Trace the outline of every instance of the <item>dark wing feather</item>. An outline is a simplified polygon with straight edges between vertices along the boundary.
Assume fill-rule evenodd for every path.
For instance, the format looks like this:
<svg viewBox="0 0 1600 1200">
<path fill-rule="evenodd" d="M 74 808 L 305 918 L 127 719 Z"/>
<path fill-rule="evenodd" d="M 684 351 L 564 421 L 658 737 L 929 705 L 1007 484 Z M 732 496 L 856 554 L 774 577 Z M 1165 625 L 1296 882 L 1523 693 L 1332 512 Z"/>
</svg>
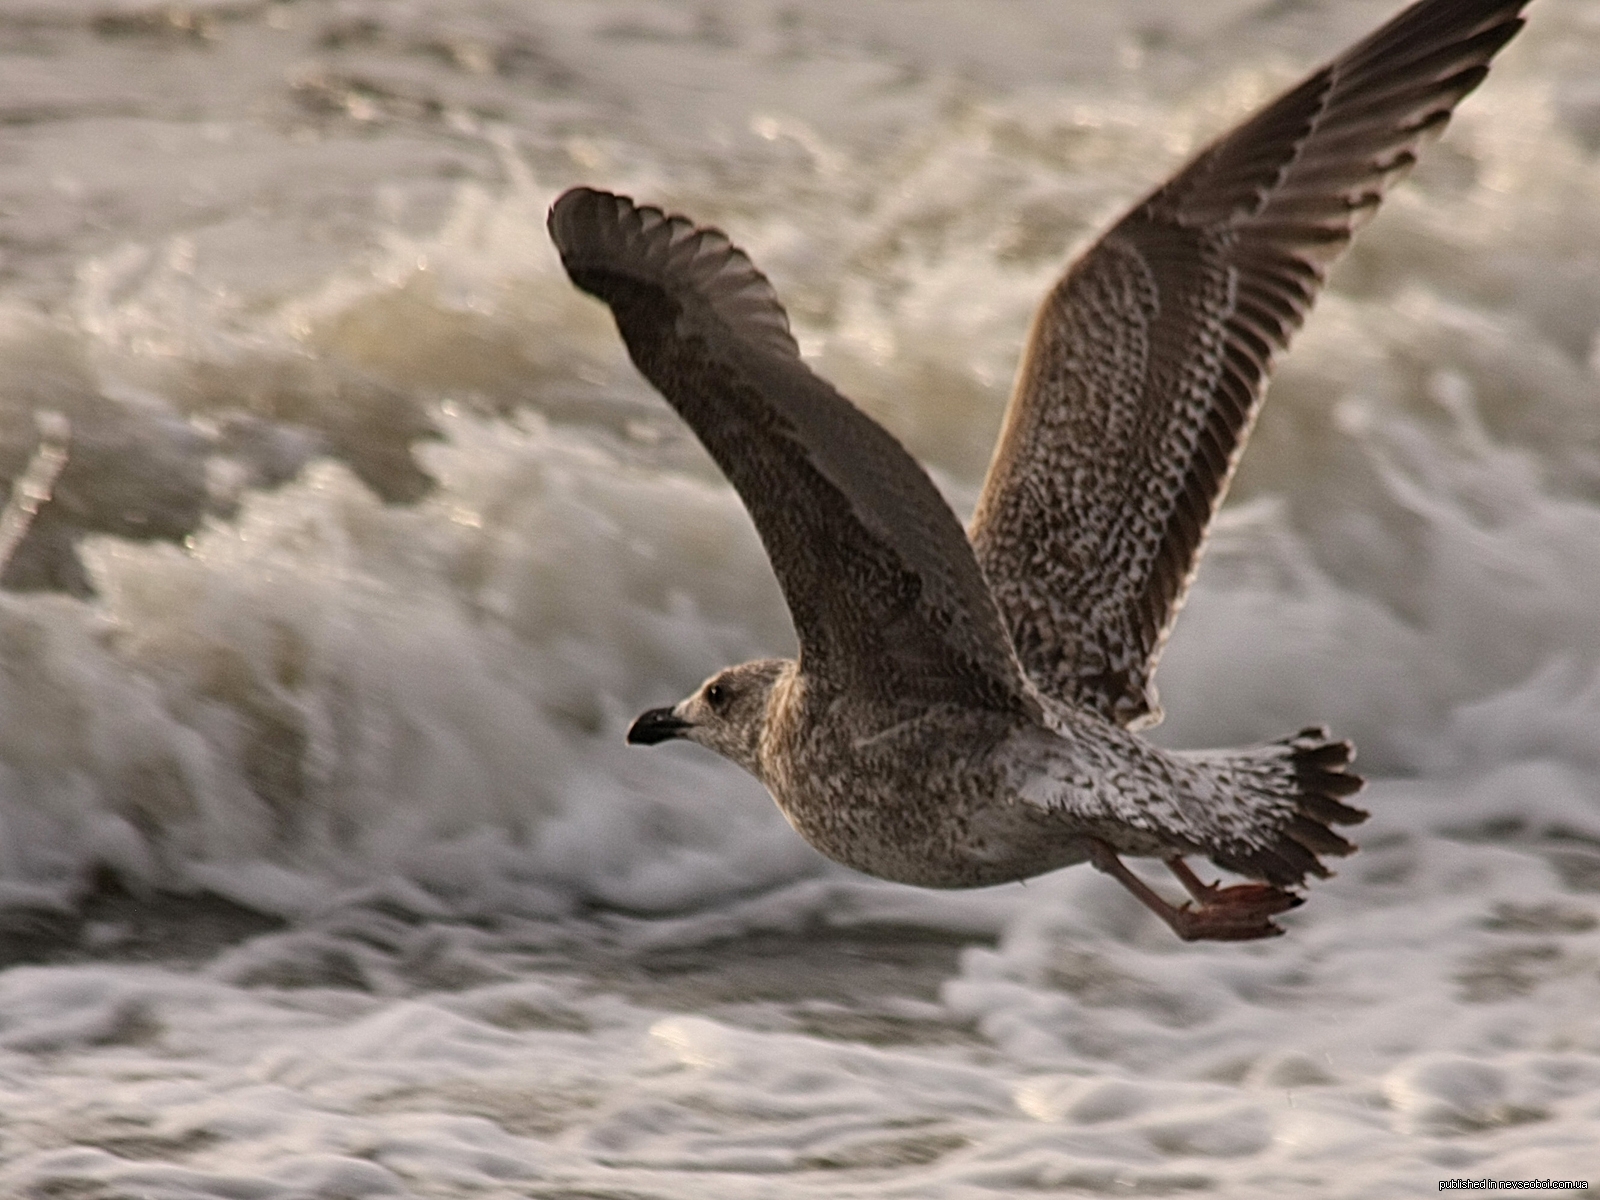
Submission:
<svg viewBox="0 0 1600 1200">
<path fill-rule="evenodd" d="M 816 685 L 849 688 L 854 694 L 1004 708 L 1026 704 L 1022 679 L 994 602 L 959 523 L 921 468 L 891 436 L 803 364 L 779 301 L 766 279 L 722 233 L 608 193 L 578 187 L 560 197 L 550 211 L 549 229 L 574 284 L 610 305 L 632 359 L 694 431 L 734 486 L 754 520 L 794 618 L 806 673 Z"/>
<path fill-rule="evenodd" d="M 1420 142 L 1443 127 L 1455 105 L 1485 77 L 1488 60 L 1519 30 L 1525 0 L 1423 0 L 1216 142 L 1111 229 L 1056 285 L 1036 316 L 1005 424 L 972 525 L 972 539 L 1025 669 L 1042 691 L 1130 726 L 1159 718 L 1152 678 L 1158 654 L 1189 586 L 1209 524 L 1255 418 L 1268 372 L 1309 310 L 1331 266 L 1392 183 L 1413 163 Z"/>
</svg>

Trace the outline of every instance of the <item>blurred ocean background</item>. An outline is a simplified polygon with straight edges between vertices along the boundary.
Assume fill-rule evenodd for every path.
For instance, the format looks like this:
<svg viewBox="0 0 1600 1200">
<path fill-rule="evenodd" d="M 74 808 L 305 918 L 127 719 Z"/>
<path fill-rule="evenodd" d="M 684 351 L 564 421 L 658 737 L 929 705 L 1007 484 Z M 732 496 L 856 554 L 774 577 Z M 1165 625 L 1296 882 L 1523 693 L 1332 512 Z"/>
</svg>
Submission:
<svg viewBox="0 0 1600 1200">
<path fill-rule="evenodd" d="M 101 0 L 0 0 L 0 479 L 14 480 L 36 447 L 39 409 L 71 419 L 71 459 L 0 592 L 0 1194 L 33 1200 L 322 1200 L 371 1196 L 610 1200 L 1060 1196 L 1403 1197 L 1455 1176 L 1600 1178 L 1600 20 L 1596 0 L 1534 0 L 1526 28 L 1344 262 L 1279 375 L 1160 675 L 1171 746 L 1250 743 L 1322 721 L 1359 743 L 1372 815 L 1355 856 L 1267 944 L 1185 945 L 1087 867 L 984 893 L 928 893 L 856 877 L 811 853 L 751 779 L 694 747 L 626 748 L 626 722 L 733 660 L 791 648 L 786 612 L 740 504 L 684 428 L 628 364 L 607 312 L 568 284 L 543 231 L 548 202 L 583 181 L 721 224 L 775 280 L 807 358 L 913 449 L 963 514 L 975 499 L 1030 311 L 1072 253 L 1205 140 L 1393 13 L 1397 0 L 291 0 L 152 5 Z"/>
</svg>

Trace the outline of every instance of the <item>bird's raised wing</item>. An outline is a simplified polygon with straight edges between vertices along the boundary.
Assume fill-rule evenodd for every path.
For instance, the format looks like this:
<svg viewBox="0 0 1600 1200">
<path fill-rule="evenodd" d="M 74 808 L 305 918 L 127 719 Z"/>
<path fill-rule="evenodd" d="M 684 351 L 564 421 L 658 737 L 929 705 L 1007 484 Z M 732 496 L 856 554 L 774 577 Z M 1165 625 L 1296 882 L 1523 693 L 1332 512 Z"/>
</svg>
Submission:
<svg viewBox="0 0 1600 1200">
<path fill-rule="evenodd" d="M 1331 266 L 1392 183 L 1413 164 L 1419 144 L 1443 127 L 1455 105 L 1485 77 L 1488 61 L 1519 30 L 1525 0 L 1422 0 L 1209 147 L 1124 218 L 1066 272 L 1036 315 L 1003 429 L 970 532 L 1024 669 L 1045 693 L 1132 726 L 1159 718 L 1152 681 L 1156 660 L 1192 577 L 1207 529 L 1254 420 L 1270 366 L 1307 314 Z"/>
<path fill-rule="evenodd" d="M 891 436 L 802 363 L 781 304 L 766 279 L 722 233 L 609 193 L 579 187 L 562 195 L 551 208 L 548 226 L 573 283 L 609 304 L 634 363 L 684 418 L 732 483 L 754 520 L 793 616 L 808 677 L 862 694 L 1010 709 L 1025 703 L 1022 679 L 994 602 L 958 521 L 921 468 Z"/>
</svg>

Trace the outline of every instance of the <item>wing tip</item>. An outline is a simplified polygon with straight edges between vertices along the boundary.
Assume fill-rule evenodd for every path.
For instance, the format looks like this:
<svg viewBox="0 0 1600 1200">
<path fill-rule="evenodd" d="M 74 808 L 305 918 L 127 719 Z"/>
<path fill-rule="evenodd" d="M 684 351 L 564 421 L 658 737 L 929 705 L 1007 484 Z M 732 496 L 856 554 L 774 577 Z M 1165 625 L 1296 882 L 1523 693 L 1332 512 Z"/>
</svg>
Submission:
<svg viewBox="0 0 1600 1200">
<path fill-rule="evenodd" d="M 596 274 L 631 275 L 683 299 L 691 295 L 698 298 L 729 327 L 763 348 L 799 357 L 788 318 L 768 278 L 720 228 L 697 225 L 686 217 L 636 202 L 632 197 L 582 185 L 565 190 L 549 207 L 546 225 L 569 276 L 579 288 L 593 293 Z"/>
<path fill-rule="evenodd" d="M 565 191 L 551 204 L 547 217 L 547 230 L 569 274 L 586 269 L 624 266 L 630 258 L 642 257 L 638 240 L 653 227 L 667 221 L 661 210 L 637 205 L 631 197 L 585 186 L 578 186 Z"/>
<path fill-rule="evenodd" d="M 585 186 L 569 188 L 555 199 L 548 210 L 546 223 L 547 231 L 565 260 L 569 251 L 577 248 L 582 236 L 590 231 L 583 228 L 594 220 L 597 207 L 603 200 L 629 200 Z"/>
</svg>

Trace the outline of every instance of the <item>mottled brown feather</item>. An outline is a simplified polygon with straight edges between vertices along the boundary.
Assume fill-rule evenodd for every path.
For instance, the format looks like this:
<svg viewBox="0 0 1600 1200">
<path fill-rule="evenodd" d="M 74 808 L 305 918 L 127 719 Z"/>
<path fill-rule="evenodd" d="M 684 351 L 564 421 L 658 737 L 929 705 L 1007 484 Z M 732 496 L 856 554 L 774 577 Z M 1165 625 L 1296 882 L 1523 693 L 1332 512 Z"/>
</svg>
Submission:
<svg viewBox="0 0 1600 1200">
<path fill-rule="evenodd" d="M 1273 360 L 1303 321 L 1334 262 L 1389 188 L 1413 163 L 1421 141 L 1443 128 L 1454 106 L 1484 78 L 1487 62 L 1518 30 L 1526 0 L 1422 0 L 1203 151 L 1110 230 L 1056 285 L 1035 318 L 1007 418 L 970 532 L 1024 668 L 1045 693 L 1131 727 L 1159 718 L 1152 678 L 1157 658 L 1193 576 L 1206 533 L 1251 428 Z"/>
<path fill-rule="evenodd" d="M 895 439 L 801 363 L 783 308 L 764 276 L 722 233 L 609 193 L 578 187 L 558 198 L 550 212 L 549 229 L 573 283 L 609 304 L 633 361 L 687 422 L 735 487 L 756 525 L 794 618 L 804 670 L 814 686 L 887 702 L 953 702 L 976 708 L 1033 711 L 999 615 L 961 526 L 925 473 Z"/>
</svg>

